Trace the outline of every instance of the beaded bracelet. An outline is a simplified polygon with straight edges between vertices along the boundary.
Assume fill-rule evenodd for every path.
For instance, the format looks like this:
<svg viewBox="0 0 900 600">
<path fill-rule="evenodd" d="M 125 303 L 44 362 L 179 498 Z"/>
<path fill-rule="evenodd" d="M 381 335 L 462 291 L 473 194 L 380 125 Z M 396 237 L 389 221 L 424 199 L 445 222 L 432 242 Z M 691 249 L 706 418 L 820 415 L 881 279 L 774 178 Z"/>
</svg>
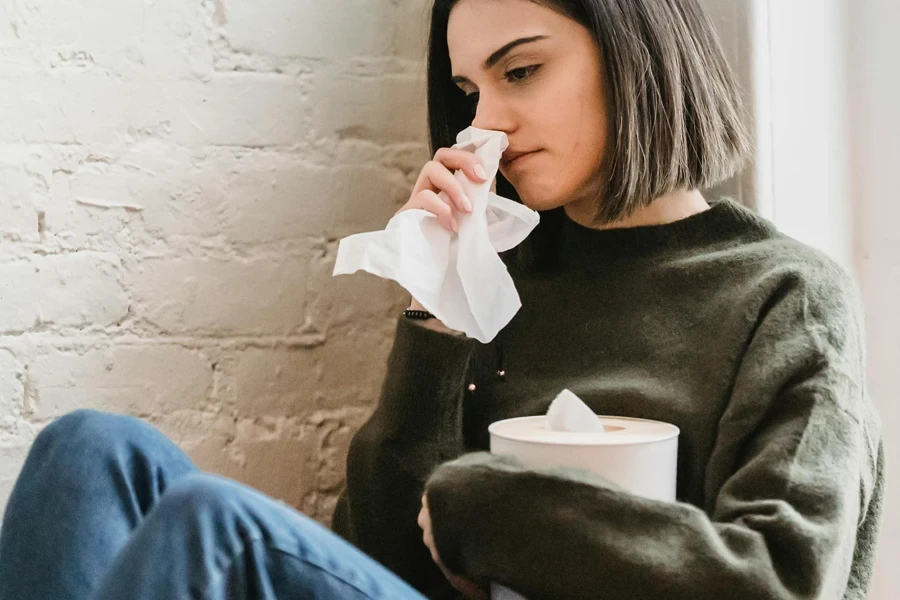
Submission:
<svg viewBox="0 0 900 600">
<path fill-rule="evenodd" d="M 406 309 L 402 312 L 404 316 L 411 319 L 429 319 L 434 317 L 433 313 L 423 310 L 410 309 Z"/>
</svg>

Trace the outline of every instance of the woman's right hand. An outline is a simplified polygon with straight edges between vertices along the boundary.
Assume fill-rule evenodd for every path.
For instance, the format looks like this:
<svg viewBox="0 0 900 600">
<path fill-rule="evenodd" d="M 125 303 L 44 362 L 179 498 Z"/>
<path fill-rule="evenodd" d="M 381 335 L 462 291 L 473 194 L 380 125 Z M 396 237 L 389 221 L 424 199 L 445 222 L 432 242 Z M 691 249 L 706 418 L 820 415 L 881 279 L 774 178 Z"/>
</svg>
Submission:
<svg viewBox="0 0 900 600">
<path fill-rule="evenodd" d="M 465 194 L 461 184 L 454 177 L 453 172 L 461 169 L 471 181 L 478 183 L 486 181 L 486 173 L 474 153 L 465 150 L 450 148 L 442 148 L 437 151 L 432 160 L 425 164 L 420 173 L 409 200 L 397 213 L 413 208 L 423 209 L 434 214 L 445 229 L 459 233 L 458 213 L 469 213 L 472 209 L 471 201 Z M 443 191 L 449 199 L 449 203 L 438 195 Z"/>
<path fill-rule="evenodd" d="M 454 178 L 453 171 L 462 170 L 471 181 L 483 183 L 486 179 L 486 173 L 474 153 L 463 150 L 450 148 L 442 148 L 437 151 L 432 160 L 425 164 L 421 171 L 408 201 L 398 212 L 414 208 L 423 209 L 435 215 L 443 227 L 450 231 L 459 232 L 458 212 L 467 213 L 472 211 L 471 200 L 466 196 L 460 183 Z M 422 322 L 426 326 L 449 331 L 437 318 Z M 425 308 L 413 297 L 409 308 L 420 310 Z M 437 195 L 442 191 L 446 192 L 450 202 Z"/>
</svg>

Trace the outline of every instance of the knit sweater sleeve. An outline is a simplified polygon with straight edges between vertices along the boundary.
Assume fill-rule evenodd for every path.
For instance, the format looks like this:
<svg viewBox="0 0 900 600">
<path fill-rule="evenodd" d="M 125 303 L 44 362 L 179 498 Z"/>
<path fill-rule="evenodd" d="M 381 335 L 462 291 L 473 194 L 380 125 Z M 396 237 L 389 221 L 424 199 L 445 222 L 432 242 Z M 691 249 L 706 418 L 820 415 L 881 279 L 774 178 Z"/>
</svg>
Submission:
<svg viewBox="0 0 900 600">
<path fill-rule="evenodd" d="M 721 420 L 716 446 L 708 466 L 706 507 L 656 501 L 633 496 L 600 477 L 568 470 L 528 470 L 510 459 L 483 453 L 467 455 L 436 470 L 427 486 L 436 546 L 448 569 L 481 581 L 497 581 L 520 592 L 530 600 L 640 597 L 647 600 L 746 598 L 790 600 L 860 598 L 869 574 L 850 572 L 854 554 L 875 549 L 867 535 L 880 512 L 880 441 L 877 418 L 864 390 L 862 331 L 859 303 L 851 283 L 828 269 L 814 277 L 786 276 L 764 305 L 735 380 L 730 404 Z"/>
<path fill-rule="evenodd" d="M 432 599 L 457 597 L 430 555 L 417 522 L 425 480 L 438 464 L 461 455 L 464 451 L 462 435 L 462 402 L 473 339 L 433 330 L 409 319 L 399 319 L 378 406 L 373 414 L 352 439 L 347 460 L 346 488 L 335 510 L 331 528 Z"/>
</svg>

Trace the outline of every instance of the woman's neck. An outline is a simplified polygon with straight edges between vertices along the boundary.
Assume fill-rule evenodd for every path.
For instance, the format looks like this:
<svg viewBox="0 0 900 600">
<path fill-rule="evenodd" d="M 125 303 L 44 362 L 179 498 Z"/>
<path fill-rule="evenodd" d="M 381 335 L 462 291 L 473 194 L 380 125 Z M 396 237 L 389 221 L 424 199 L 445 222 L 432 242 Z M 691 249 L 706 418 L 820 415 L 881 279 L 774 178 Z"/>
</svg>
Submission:
<svg viewBox="0 0 900 600">
<path fill-rule="evenodd" d="M 585 227 L 600 229 L 624 228 L 654 225 L 662 225 L 680 220 L 709 209 L 710 207 L 701 193 L 697 190 L 681 190 L 659 197 L 649 205 L 638 209 L 626 218 L 610 223 L 600 225 L 596 224 L 596 206 L 592 204 L 575 202 L 567 204 L 564 208 L 569 218 L 576 223 Z"/>
</svg>

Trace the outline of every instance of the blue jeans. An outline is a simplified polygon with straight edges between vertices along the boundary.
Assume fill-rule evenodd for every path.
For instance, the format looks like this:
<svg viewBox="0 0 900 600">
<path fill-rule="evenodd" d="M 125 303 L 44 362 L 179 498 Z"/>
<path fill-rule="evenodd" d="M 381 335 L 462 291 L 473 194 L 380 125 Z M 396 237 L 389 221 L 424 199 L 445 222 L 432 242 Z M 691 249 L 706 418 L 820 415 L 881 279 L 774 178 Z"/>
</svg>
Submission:
<svg viewBox="0 0 900 600">
<path fill-rule="evenodd" d="M 231 481 L 200 472 L 180 450 L 151 425 L 134 418 L 83 410 L 64 416 L 45 428 L 34 443 L 9 501 L 0 536 L 0 600 L 223 600 L 228 599 L 421 600 L 425 597 L 368 556 L 313 520 L 254 490 Z"/>
</svg>

